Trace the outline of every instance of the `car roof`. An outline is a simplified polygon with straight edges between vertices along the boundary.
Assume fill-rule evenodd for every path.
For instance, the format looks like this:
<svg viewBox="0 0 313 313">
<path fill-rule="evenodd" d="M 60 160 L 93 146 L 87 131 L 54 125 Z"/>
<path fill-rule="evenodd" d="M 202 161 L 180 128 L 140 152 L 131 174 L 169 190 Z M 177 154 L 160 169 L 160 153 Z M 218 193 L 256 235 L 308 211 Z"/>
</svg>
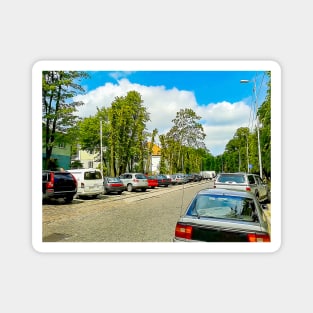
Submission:
<svg viewBox="0 0 313 313">
<path fill-rule="evenodd" d="M 198 195 L 221 195 L 237 196 L 249 198 L 253 199 L 255 198 L 254 194 L 251 193 L 246 191 L 234 190 L 227 189 L 221 188 L 217 188 L 211 189 L 213 188 L 206 188 L 208 189 L 203 189 L 198 192 Z"/>
</svg>

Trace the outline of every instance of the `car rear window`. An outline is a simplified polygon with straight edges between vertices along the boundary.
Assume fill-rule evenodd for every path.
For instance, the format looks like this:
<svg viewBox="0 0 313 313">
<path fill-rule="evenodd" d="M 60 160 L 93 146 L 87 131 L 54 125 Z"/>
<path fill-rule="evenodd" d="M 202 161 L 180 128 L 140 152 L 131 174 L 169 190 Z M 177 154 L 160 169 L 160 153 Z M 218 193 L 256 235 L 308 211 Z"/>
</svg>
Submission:
<svg viewBox="0 0 313 313">
<path fill-rule="evenodd" d="M 102 179 L 101 174 L 99 171 L 95 171 L 93 172 L 85 172 L 84 174 L 84 178 L 85 180 L 89 180 Z"/>
<path fill-rule="evenodd" d="M 195 198 L 193 202 L 189 208 L 187 215 L 192 216 L 196 216 L 199 218 L 214 218 L 223 219 L 242 220 L 251 222 L 255 222 L 257 218 L 257 212 L 254 201 L 248 198 L 234 196 L 222 195 L 200 195 Z"/>
<path fill-rule="evenodd" d="M 108 177 L 107 180 L 109 182 L 120 182 L 122 181 L 118 178 L 112 177 Z"/>
<path fill-rule="evenodd" d="M 147 177 L 145 175 L 141 174 L 137 174 L 134 176 L 138 179 L 147 179 Z"/>
<path fill-rule="evenodd" d="M 236 175 L 229 174 L 225 175 L 222 175 L 218 177 L 217 181 L 223 183 L 229 182 L 236 183 L 244 183 L 245 181 L 245 179 L 243 175 Z"/>
</svg>

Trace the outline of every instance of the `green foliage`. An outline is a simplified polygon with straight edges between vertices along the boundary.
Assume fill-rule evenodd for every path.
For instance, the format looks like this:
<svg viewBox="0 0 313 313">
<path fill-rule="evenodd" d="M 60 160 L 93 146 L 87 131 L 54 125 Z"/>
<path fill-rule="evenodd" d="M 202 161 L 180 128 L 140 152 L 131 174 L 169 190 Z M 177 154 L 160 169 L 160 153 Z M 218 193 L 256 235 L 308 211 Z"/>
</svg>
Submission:
<svg viewBox="0 0 313 313">
<path fill-rule="evenodd" d="M 75 96 L 84 92 L 84 89 L 79 84 L 80 79 L 88 77 L 87 73 L 76 71 L 42 71 L 42 109 L 43 131 L 43 138 L 44 146 L 46 149 L 46 159 L 49 160 L 52 154 L 53 148 L 58 142 L 67 142 L 72 141 L 75 136 L 75 132 L 70 133 L 68 137 L 63 135 L 68 132 L 70 128 L 76 126 L 78 118 L 74 113 L 77 111 L 77 107 L 83 104 L 82 102 L 71 102 Z M 47 161 L 46 166 L 49 166 Z"/>
</svg>

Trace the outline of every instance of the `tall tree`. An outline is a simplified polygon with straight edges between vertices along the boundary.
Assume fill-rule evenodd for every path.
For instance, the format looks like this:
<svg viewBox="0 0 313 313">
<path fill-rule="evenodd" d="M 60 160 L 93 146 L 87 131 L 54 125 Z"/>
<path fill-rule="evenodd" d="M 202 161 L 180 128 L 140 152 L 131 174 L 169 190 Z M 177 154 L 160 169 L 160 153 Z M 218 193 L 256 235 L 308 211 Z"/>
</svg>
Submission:
<svg viewBox="0 0 313 313">
<path fill-rule="evenodd" d="M 125 97 L 116 97 L 111 106 L 108 113 L 109 123 L 109 132 L 110 134 L 109 143 L 111 159 L 111 175 L 118 175 L 127 169 L 132 171 L 136 162 L 141 172 L 144 172 L 144 160 L 147 156 L 147 143 L 146 122 L 150 120 L 149 115 L 146 109 L 143 105 L 143 101 L 140 94 L 136 91 L 129 91 Z"/>
<path fill-rule="evenodd" d="M 83 102 L 79 101 L 73 101 L 73 99 L 76 95 L 84 93 L 84 88 L 78 82 L 83 78 L 88 77 L 88 74 L 84 72 L 74 71 L 42 71 L 42 104 L 43 112 L 42 110 L 43 129 L 44 145 L 46 152 L 46 156 L 44 166 L 44 168 L 48 169 L 54 145 L 59 142 L 62 136 L 62 141 L 66 140 L 65 132 L 77 123 L 78 117 L 74 114 L 77 110 L 78 106 L 83 105 Z"/>
<path fill-rule="evenodd" d="M 177 111 L 176 117 L 171 121 L 175 124 L 168 133 L 167 136 L 175 142 L 178 149 L 175 154 L 176 161 L 178 170 L 184 171 L 184 162 L 183 157 L 187 150 L 185 152 L 183 147 L 196 148 L 205 148 L 205 145 L 203 141 L 206 135 L 204 132 L 203 127 L 198 121 L 202 117 L 197 116 L 195 112 L 191 109 L 181 109 L 178 113 Z"/>
<path fill-rule="evenodd" d="M 268 86 L 267 93 L 265 100 L 260 107 L 258 111 L 260 123 L 261 123 L 260 136 L 260 141 L 262 160 L 262 165 L 263 171 L 266 177 L 270 180 L 271 172 L 271 72 L 266 72 L 269 78 L 267 85 Z"/>
</svg>

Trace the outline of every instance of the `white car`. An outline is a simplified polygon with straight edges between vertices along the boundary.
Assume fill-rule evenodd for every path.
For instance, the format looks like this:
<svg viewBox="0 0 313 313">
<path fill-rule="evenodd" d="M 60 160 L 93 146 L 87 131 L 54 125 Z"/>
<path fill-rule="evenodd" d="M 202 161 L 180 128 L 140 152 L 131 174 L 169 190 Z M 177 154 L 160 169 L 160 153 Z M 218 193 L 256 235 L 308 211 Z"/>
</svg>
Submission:
<svg viewBox="0 0 313 313">
<path fill-rule="evenodd" d="M 79 197 L 97 197 L 102 194 L 104 193 L 103 178 L 100 171 L 96 169 L 90 168 L 88 169 L 75 169 L 67 170 L 76 178 L 77 182 L 77 192 L 76 196 Z"/>
<path fill-rule="evenodd" d="M 222 173 L 218 174 L 214 183 L 214 188 L 222 188 L 236 190 L 247 191 L 253 193 L 260 202 L 271 202 L 271 195 L 269 186 L 265 183 L 263 181 L 260 176 L 256 174 L 247 173 L 243 173 L 237 172 L 239 173 Z"/>
<path fill-rule="evenodd" d="M 148 183 L 147 177 L 142 173 L 125 173 L 119 176 L 119 177 L 128 191 L 130 192 L 134 190 L 138 190 L 145 191 L 149 188 Z"/>
</svg>

